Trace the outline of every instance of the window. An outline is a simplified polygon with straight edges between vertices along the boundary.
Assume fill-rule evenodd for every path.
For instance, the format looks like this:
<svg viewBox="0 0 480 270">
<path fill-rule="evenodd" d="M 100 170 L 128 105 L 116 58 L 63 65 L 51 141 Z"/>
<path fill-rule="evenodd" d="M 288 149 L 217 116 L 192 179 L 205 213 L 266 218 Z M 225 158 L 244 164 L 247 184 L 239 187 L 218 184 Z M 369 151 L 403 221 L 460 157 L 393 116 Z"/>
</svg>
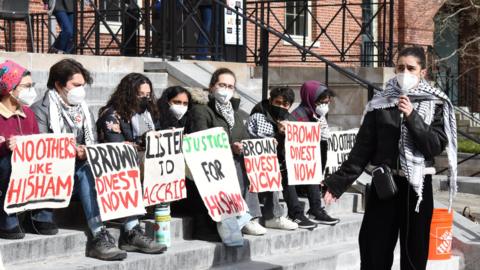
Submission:
<svg viewBox="0 0 480 270">
<path fill-rule="evenodd" d="M 121 23 L 121 10 L 122 6 L 121 1 L 124 1 L 122 0 L 101 0 L 99 8 L 103 13 L 105 10 L 106 14 L 106 21 L 111 22 L 117 23 Z"/>
<path fill-rule="evenodd" d="M 288 34 L 295 36 L 310 36 L 309 30 L 310 18 L 310 13 L 304 11 L 303 7 L 305 3 L 302 1 L 287 1 L 286 4 L 286 11 L 285 15 L 286 19 L 286 23 L 285 26 Z M 305 22 L 305 16 L 307 16 L 307 20 Z"/>
</svg>

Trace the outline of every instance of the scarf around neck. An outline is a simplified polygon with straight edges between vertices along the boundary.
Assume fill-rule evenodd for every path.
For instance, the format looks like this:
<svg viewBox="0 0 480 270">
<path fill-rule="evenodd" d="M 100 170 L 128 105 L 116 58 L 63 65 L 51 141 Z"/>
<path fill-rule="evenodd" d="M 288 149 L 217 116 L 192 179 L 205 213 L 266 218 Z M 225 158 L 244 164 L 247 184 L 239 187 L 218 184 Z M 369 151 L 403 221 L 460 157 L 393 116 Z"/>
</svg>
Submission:
<svg viewBox="0 0 480 270">
<path fill-rule="evenodd" d="M 222 116 L 226 121 L 228 125 L 230 130 L 232 129 L 235 123 L 234 112 L 233 106 L 232 106 L 231 102 L 228 102 L 224 104 L 220 103 L 219 101 L 215 99 L 215 108 Z"/>
<path fill-rule="evenodd" d="M 95 139 L 88 106 L 84 100 L 80 105 L 70 106 L 66 104 L 55 90 L 49 90 L 48 94 L 50 103 L 49 109 L 50 119 L 50 127 L 54 134 L 73 132 L 76 138 L 83 137 L 85 141 L 85 145 L 90 145 L 95 144 Z"/>
<path fill-rule="evenodd" d="M 409 91 L 408 95 L 412 103 L 414 109 L 422 118 L 426 124 L 430 125 L 433 121 L 436 104 L 440 103 L 443 104 L 443 114 L 444 130 L 448 139 L 446 149 L 448 160 L 449 174 L 448 172 L 449 186 L 449 210 L 451 209 L 454 197 L 457 191 L 457 134 L 455 114 L 453 106 L 446 94 L 430 85 L 426 80 L 421 80 L 418 86 L 414 89 Z M 425 159 L 422 153 L 415 147 L 415 143 L 405 124 L 406 123 L 402 123 L 399 144 L 400 162 L 401 168 L 405 171 L 407 179 L 414 189 L 418 197 L 415 211 L 419 212 L 420 204 L 423 198 L 422 195 L 424 179 Z M 399 97 L 401 93 L 397 80 L 394 78 L 387 82 L 385 90 L 375 92 L 371 101 L 367 104 L 364 115 L 368 112 L 378 109 L 383 109 L 397 106 Z"/>
</svg>

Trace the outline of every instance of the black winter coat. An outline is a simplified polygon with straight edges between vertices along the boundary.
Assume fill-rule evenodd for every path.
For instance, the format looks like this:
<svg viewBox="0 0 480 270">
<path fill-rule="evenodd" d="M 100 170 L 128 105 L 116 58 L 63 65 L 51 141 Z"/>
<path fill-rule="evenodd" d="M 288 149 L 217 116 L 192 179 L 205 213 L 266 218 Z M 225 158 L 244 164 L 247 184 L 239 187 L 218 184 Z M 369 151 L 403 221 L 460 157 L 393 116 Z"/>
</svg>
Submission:
<svg viewBox="0 0 480 270">
<path fill-rule="evenodd" d="M 363 171 L 368 163 L 375 166 L 384 164 L 389 166 L 393 169 L 399 169 L 399 151 L 398 147 L 400 136 L 400 127 L 401 121 L 399 109 L 395 108 L 381 109 L 371 111 L 367 113 L 357 135 L 355 144 L 349 155 L 348 159 L 343 163 L 340 169 L 324 181 L 330 192 L 338 199 L 360 175 Z M 426 162 L 426 166 L 432 166 L 434 157 L 438 155 L 444 150 L 448 140 L 444 131 L 443 114 L 443 110 L 442 105 L 437 105 L 433 121 L 430 125 L 425 124 L 421 116 L 414 110 L 409 117 L 404 118 L 405 123 L 415 142 L 415 147 L 424 155 Z"/>
</svg>

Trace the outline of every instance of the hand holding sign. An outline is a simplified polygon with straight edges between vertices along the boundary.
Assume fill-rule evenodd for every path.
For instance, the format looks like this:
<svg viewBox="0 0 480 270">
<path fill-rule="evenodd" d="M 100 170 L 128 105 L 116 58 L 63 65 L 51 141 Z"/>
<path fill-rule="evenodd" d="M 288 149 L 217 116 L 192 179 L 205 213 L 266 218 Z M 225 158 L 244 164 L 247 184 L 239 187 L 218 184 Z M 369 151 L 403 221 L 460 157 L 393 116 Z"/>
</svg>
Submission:
<svg viewBox="0 0 480 270">
<path fill-rule="evenodd" d="M 173 129 L 158 132 L 154 131 L 150 132 L 146 135 L 146 148 L 144 168 L 144 204 L 147 206 L 158 204 L 164 202 L 170 202 L 186 198 L 185 171 L 185 163 L 182 151 L 182 147 L 183 129 Z"/>
<path fill-rule="evenodd" d="M 76 157 L 75 146 L 75 139 L 73 134 L 38 134 L 40 135 L 20 136 L 19 135 L 9 142 L 14 145 L 11 162 L 12 166 L 12 170 L 8 188 L 5 198 L 4 209 L 6 213 L 10 214 L 32 209 L 51 208 L 62 208 L 68 206 L 70 199 L 74 183 L 75 157 Z M 9 181 L 6 179 L 0 179 L 0 181 Z"/>
<path fill-rule="evenodd" d="M 246 170 L 250 183 L 249 192 L 282 191 L 282 179 L 277 156 L 277 141 L 273 138 L 264 138 L 266 139 L 245 140 L 243 141 L 244 157 L 244 161 Z"/>
<path fill-rule="evenodd" d="M 286 139 L 285 144 L 286 160 L 288 175 L 288 181 L 289 185 L 298 185 L 319 184 L 323 180 L 323 176 L 321 168 L 320 141 L 320 124 L 317 122 L 286 122 Z"/>
<path fill-rule="evenodd" d="M 183 145 L 183 152 L 187 163 L 203 201 L 209 213 L 213 220 L 218 222 L 225 218 L 235 216 L 243 215 L 248 209 L 248 208 L 241 194 L 239 183 L 228 137 L 223 128 L 212 128 L 184 136 Z"/>
<path fill-rule="evenodd" d="M 130 145 L 122 143 L 109 143 L 107 144 L 100 144 L 86 147 L 87 157 L 93 174 L 95 178 L 95 185 L 97 193 L 97 201 L 99 205 L 100 213 L 102 221 L 124 217 L 145 214 L 142 198 L 142 189 L 140 181 L 140 174 L 138 166 L 138 155 L 135 149 Z"/>
</svg>

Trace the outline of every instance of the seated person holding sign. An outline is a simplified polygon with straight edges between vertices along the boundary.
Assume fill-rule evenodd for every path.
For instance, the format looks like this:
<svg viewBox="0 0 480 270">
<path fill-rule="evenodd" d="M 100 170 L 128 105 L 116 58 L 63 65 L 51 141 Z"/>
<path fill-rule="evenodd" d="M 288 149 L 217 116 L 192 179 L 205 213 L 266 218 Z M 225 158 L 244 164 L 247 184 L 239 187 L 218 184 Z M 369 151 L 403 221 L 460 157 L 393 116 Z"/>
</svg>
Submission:
<svg viewBox="0 0 480 270">
<path fill-rule="evenodd" d="M 209 85 L 210 95 L 207 104 L 196 104 L 192 108 L 187 128 L 188 133 L 196 132 L 216 127 L 222 127 L 227 132 L 232 149 L 241 191 L 250 211 L 249 214 L 255 218 L 242 227 L 242 233 L 253 235 L 262 235 L 266 233 L 266 229 L 258 223 L 258 218 L 261 217 L 261 212 L 257 193 L 249 193 L 248 184 L 248 179 L 246 176 L 242 153 L 242 140 L 248 138 L 244 125 L 235 109 L 237 104 L 232 103 L 232 98 L 234 94 L 236 79 L 234 74 L 231 70 L 224 68 L 219 68 L 213 74 Z M 198 209 L 195 228 L 198 236 L 198 230 L 202 230 L 202 227 L 208 227 L 210 222 L 206 221 L 201 224 L 201 220 L 208 218 L 205 208 Z"/>
<path fill-rule="evenodd" d="M 279 160 L 280 170 L 282 173 L 282 182 L 284 197 L 288 198 L 289 189 L 295 189 L 294 186 L 288 186 L 286 174 L 284 152 L 284 131 L 282 131 L 282 125 L 280 122 L 288 119 L 289 115 L 288 110 L 294 101 L 294 94 L 293 90 L 287 87 L 276 87 L 270 91 L 270 98 L 259 103 L 253 108 L 247 123 L 248 132 L 252 138 L 267 138 L 272 137 L 276 139 L 278 143 L 277 148 L 277 156 Z M 279 203 L 279 192 L 266 192 L 259 195 L 265 197 L 265 203 L 263 215 L 265 219 L 265 226 L 269 228 L 285 229 L 289 230 L 299 228 L 313 228 L 317 226 L 302 214 L 295 222 L 282 216 L 283 211 Z M 290 200 L 286 200 L 289 211 L 294 205 L 290 204 Z M 296 204 L 300 205 L 296 196 Z"/>
<path fill-rule="evenodd" d="M 41 133 L 72 133 L 76 136 L 77 152 L 77 160 L 75 166 L 75 174 L 73 194 L 78 196 L 82 204 L 85 216 L 93 238 L 89 241 L 87 249 L 87 256 L 105 260 L 121 260 L 126 258 L 126 252 L 119 249 L 115 244 L 112 237 L 101 221 L 96 196 L 94 178 L 86 157 L 86 145 L 94 145 L 96 141 L 96 135 L 93 117 L 84 99 L 85 95 L 84 85 L 92 83 L 92 79 L 89 72 L 78 62 L 72 59 L 64 59 L 54 64 L 50 69 L 47 84 L 49 89 L 43 98 L 31 106 L 35 114 Z"/>
<path fill-rule="evenodd" d="M 130 73 L 122 79 L 106 105 L 100 109 L 97 124 L 100 143 L 126 142 L 134 144 L 137 150 L 145 150 L 145 134 L 150 131 L 155 130 L 158 125 L 158 112 L 154 102 L 155 98 L 151 81 L 145 76 L 139 73 Z M 129 251 L 139 251 L 152 254 L 160 253 L 166 251 L 166 246 L 158 244 L 151 238 L 146 235 L 139 223 L 138 217 L 132 216 L 126 219 L 123 225 L 119 242 L 121 249 Z"/>
<path fill-rule="evenodd" d="M 329 133 L 328 125 L 326 119 L 326 114 L 328 111 L 328 105 L 332 97 L 333 99 L 333 93 L 327 86 L 320 82 L 312 80 L 313 81 L 308 81 L 303 84 L 300 91 L 301 97 L 301 104 L 292 112 L 292 116 L 295 121 L 312 122 L 319 122 L 321 131 L 321 146 L 322 172 L 324 171 L 326 162 L 327 150 L 327 140 Z M 308 211 L 309 217 L 313 222 L 321 224 L 334 225 L 338 223 L 339 219 L 330 217 L 321 204 L 321 191 L 319 185 L 308 185 L 306 187 L 310 208 Z"/>
<path fill-rule="evenodd" d="M 11 157 L 16 145 L 16 141 L 15 136 L 38 134 L 39 132 L 34 113 L 28 108 L 35 100 L 36 94 L 30 74 L 28 70 L 12 61 L 6 61 L 0 65 L 0 96 L 1 96 L 0 109 L 0 152 L 0 238 L 11 239 L 19 239 L 24 238 L 25 233 L 20 224 L 16 214 L 8 215 L 4 210 L 4 204 L 11 173 Z M 55 235 L 59 230 L 53 220 L 53 212 L 49 209 L 41 209 L 29 212 L 26 221 L 26 225 L 32 232 L 47 235 Z"/>
</svg>

